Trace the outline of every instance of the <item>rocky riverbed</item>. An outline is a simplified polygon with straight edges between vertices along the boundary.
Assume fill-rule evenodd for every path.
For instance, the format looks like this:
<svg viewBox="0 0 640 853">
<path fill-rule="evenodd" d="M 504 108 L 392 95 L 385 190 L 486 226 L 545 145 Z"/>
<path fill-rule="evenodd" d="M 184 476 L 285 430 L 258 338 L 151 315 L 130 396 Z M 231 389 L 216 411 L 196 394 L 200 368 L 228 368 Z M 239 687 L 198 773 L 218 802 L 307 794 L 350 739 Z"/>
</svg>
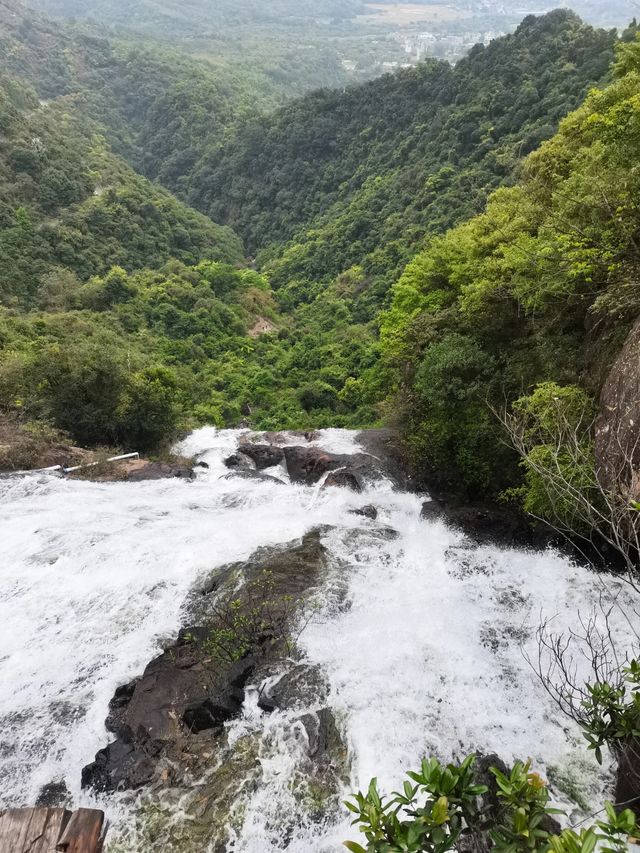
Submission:
<svg viewBox="0 0 640 853">
<path fill-rule="evenodd" d="M 0 718 L 9 743 L 0 753 L 7 803 L 33 802 L 100 803 L 111 814 L 111 851 L 212 851 L 335 853 L 352 833 L 341 799 L 376 774 L 385 788 L 396 786 L 405 770 L 429 752 L 447 760 L 474 750 L 509 761 L 529 757 L 553 782 L 553 794 L 575 817 L 613 783 L 609 770 L 600 771 L 585 753 L 579 732 L 558 714 L 522 656 L 536 650 L 535 631 L 541 613 L 552 614 L 561 628 L 571 628 L 602 591 L 603 580 L 554 550 L 527 550 L 509 527 L 473 508 L 457 522 L 450 509 L 409 490 L 392 432 L 253 435 L 247 431 L 200 430 L 176 449 L 194 460 L 194 477 L 111 483 L 61 481 L 41 474 L 3 483 L 2 506 L 13 532 L 0 545 L 6 575 L 0 613 L 8 656 L 0 660 L 1 683 L 12 686 L 0 695 Z M 610 578 L 604 588 L 621 601 L 629 594 Z M 615 628 L 625 637 L 623 616 Z"/>
</svg>

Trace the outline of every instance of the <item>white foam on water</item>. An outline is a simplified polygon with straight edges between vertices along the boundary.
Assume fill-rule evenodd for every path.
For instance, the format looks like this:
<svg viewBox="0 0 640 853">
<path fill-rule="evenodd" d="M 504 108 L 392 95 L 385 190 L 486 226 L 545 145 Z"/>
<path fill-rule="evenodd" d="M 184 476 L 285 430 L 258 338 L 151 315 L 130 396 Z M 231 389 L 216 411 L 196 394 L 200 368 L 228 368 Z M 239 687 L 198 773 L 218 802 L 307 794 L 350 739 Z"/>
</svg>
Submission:
<svg viewBox="0 0 640 853">
<path fill-rule="evenodd" d="M 364 786 L 374 774 L 387 791 L 426 753 L 448 760 L 476 749 L 496 752 L 506 761 L 530 757 L 541 770 L 560 767 L 584 785 L 585 797 L 597 800 L 607 779 L 586 756 L 580 732 L 557 711 L 534 676 L 522 653 L 537 651 L 534 632 L 542 613 L 554 617 L 557 629 L 576 627 L 579 611 L 589 611 L 601 592 L 603 579 L 554 552 L 538 553 L 493 547 L 465 547 L 463 536 L 440 522 L 420 520 L 421 499 L 382 482 L 359 493 L 225 477 L 224 458 L 235 450 L 242 431 L 196 430 L 178 449 L 208 463 L 193 483 L 174 480 L 139 483 L 96 484 L 38 475 L 0 481 L 0 726 L 0 805 L 32 804 L 42 785 L 62 777 L 78 805 L 92 801 L 80 788 L 80 770 L 109 739 L 103 723 L 114 688 L 139 674 L 180 626 L 183 601 L 197 579 L 217 566 L 247 558 L 256 548 L 292 541 L 319 524 L 333 527 L 324 537 L 332 565 L 324 589 L 324 605 L 299 639 L 305 656 L 324 670 L 330 686 L 330 704 L 349 747 L 352 770 L 350 788 Z M 230 725 L 230 737 L 248 726 L 264 729 L 261 785 L 245 798 L 241 830 L 235 830 L 229 849 L 241 853 L 327 853 L 340 850 L 340 841 L 355 836 L 344 813 L 328 815 L 322 824 L 302 824 L 285 838 L 277 818 L 291 806 L 291 778 L 299 761 L 300 740 L 286 714 L 263 715 L 248 701 L 243 718 Z M 310 442 L 339 454 L 359 450 L 354 432 L 326 429 Z M 376 523 L 347 512 L 370 502 L 380 509 Z M 116 823 L 128 819 L 113 799 L 104 801 Z M 624 644 L 628 629 L 620 616 L 616 629 Z M 293 434 L 286 443 L 306 443 Z"/>
</svg>

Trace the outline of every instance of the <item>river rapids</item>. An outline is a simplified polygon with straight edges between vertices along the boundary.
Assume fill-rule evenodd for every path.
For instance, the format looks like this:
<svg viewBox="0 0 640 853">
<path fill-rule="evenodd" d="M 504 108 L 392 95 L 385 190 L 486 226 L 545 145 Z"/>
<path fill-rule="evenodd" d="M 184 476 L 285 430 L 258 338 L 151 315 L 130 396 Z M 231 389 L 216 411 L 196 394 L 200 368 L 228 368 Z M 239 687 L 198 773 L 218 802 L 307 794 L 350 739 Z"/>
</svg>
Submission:
<svg viewBox="0 0 640 853">
<path fill-rule="evenodd" d="M 0 806 L 33 805 L 43 785 L 64 780 L 73 804 L 105 808 L 111 825 L 107 849 L 145 852 L 175 848 L 138 841 L 134 825 L 144 807 L 144 795 L 96 798 L 80 787 L 81 768 L 111 739 L 103 724 L 114 689 L 137 676 L 181 626 L 185 600 L 196 581 L 218 566 L 246 559 L 257 549 L 293 541 L 320 527 L 331 565 L 315 609 L 298 642 L 306 661 L 320 668 L 328 682 L 330 707 L 348 751 L 349 778 L 343 793 L 366 786 L 373 775 L 387 792 L 427 753 L 449 761 L 475 750 L 496 753 L 506 762 L 527 757 L 553 781 L 553 794 L 573 819 L 600 799 L 611 781 L 609 769 L 596 766 L 577 727 L 557 711 L 526 660 L 537 656 L 536 628 L 542 618 L 552 618 L 556 630 L 576 629 L 602 595 L 619 599 L 612 619 L 622 645 L 627 641 L 624 613 L 631 593 L 613 578 L 605 579 L 551 549 L 541 552 L 474 545 L 440 521 L 420 520 L 423 496 L 397 490 L 383 480 L 362 492 L 225 477 L 224 459 L 236 449 L 240 432 L 205 428 L 190 435 L 178 449 L 208 463 L 193 482 L 94 483 L 37 474 L 0 480 Z M 294 809 L 292 787 L 302 747 L 284 712 L 262 713 L 249 689 L 241 717 L 227 724 L 231 741 L 251 731 L 259 740 L 260 781 L 246 786 L 236 804 L 224 849 L 238 853 L 339 853 L 343 839 L 358 837 L 342 807 L 291 828 L 281 817 Z M 359 451 L 355 432 L 324 430 L 313 443 L 336 454 Z M 189 820 L 188 792 L 162 806 L 174 824 Z M 378 508 L 376 521 L 348 512 L 369 503 Z M 373 535 L 392 527 L 395 537 Z M 267 472 L 286 481 L 284 469 Z"/>
</svg>

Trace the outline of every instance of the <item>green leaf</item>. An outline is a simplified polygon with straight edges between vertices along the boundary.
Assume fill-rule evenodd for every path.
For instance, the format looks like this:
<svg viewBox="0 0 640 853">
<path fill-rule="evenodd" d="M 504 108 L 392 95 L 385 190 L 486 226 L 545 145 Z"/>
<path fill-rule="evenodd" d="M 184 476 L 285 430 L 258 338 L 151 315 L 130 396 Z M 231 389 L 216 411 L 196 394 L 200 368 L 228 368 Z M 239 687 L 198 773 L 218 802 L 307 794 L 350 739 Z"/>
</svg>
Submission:
<svg viewBox="0 0 640 853">
<path fill-rule="evenodd" d="M 353 853 L 367 853 L 366 849 L 356 842 L 350 841 L 343 842 L 343 846 Z"/>
</svg>

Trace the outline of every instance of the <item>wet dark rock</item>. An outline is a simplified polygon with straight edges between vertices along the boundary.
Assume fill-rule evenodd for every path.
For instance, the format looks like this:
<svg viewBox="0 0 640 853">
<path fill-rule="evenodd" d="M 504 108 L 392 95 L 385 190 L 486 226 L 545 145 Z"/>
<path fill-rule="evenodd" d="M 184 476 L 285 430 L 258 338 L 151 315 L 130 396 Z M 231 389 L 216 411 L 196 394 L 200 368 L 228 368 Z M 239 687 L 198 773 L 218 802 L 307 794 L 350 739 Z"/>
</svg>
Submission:
<svg viewBox="0 0 640 853">
<path fill-rule="evenodd" d="M 205 469 L 210 469 L 210 465 L 206 462 L 201 460 L 197 462 L 195 467 L 197 467 Z"/>
<path fill-rule="evenodd" d="M 436 521 L 444 519 L 446 514 L 445 510 L 441 503 L 434 499 L 432 499 L 423 503 L 420 516 L 423 520 L 432 521 Z"/>
<path fill-rule="evenodd" d="M 240 710 L 244 697 L 243 691 L 239 691 L 236 695 L 237 700 L 233 705 L 229 704 L 225 705 L 219 704 L 207 698 L 203 701 L 185 710 L 182 719 L 189 732 L 195 733 L 220 726 L 230 719 Z"/>
<path fill-rule="evenodd" d="M 287 470 L 292 482 L 312 485 L 319 481 L 327 472 L 344 466 L 344 458 L 319 449 L 299 446 L 284 448 Z"/>
<path fill-rule="evenodd" d="M 155 761 L 142 750 L 137 749 L 130 744 L 117 740 L 96 754 L 95 761 L 83 768 L 81 776 L 81 783 L 83 788 L 91 787 L 98 792 L 109 792 L 126 789 L 137 789 L 152 781 L 155 769 Z"/>
<path fill-rule="evenodd" d="M 41 789 L 35 803 L 36 807 L 45 807 L 52 808 L 65 807 L 70 803 L 72 798 L 64 780 L 57 780 L 46 784 Z"/>
<path fill-rule="evenodd" d="M 269 577 L 269 595 L 276 602 L 287 602 L 286 618 L 294 618 L 296 605 L 318 581 L 326 563 L 326 552 L 321 541 L 321 530 L 314 530 L 299 541 L 277 548 L 262 548 L 248 560 L 219 569 L 192 598 L 191 609 L 198 617 L 197 623 L 182 629 L 177 639 L 164 652 L 149 663 L 141 677 L 118 688 L 110 704 L 106 726 L 117 738 L 83 770 L 83 786 L 108 791 L 140 787 L 157 778 L 163 761 L 173 768 L 191 768 L 194 757 L 211 749 L 222 734 L 222 725 L 240 713 L 248 680 L 252 678 L 258 664 L 266 671 L 275 664 L 269 655 L 281 655 L 274 645 L 257 638 L 253 649 L 240 660 L 232 663 L 216 656 L 207 643 L 214 629 L 222 625 L 219 607 L 220 596 L 226 594 L 241 602 L 249 583 Z"/>
<path fill-rule="evenodd" d="M 375 506 L 369 504 L 357 509 L 350 510 L 349 512 L 352 514 L 365 517 L 371 520 L 376 520 L 378 515 L 378 511 Z"/>
<path fill-rule="evenodd" d="M 537 545 L 542 546 L 550 542 L 551 536 L 547 531 L 533 528 L 526 516 L 514 509 L 493 504 L 472 503 L 466 504 L 446 503 L 434 499 L 423 503 L 421 518 L 428 520 L 442 520 L 452 526 L 460 529 L 478 544 L 494 544 L 500 546 L 524 547 Z"/>
<path fill-rule="evenodd" d="M 147 463 L 141 467 L 131 471 L 126 474 L 126 480 L 130 482 L 150 481 L 164 479 L 176 478 L 190 480 L 194 478 L 194 472 L 192 466 L 182 463 L 170 463 L 157 461 Z"/>
<path fill-rule="evenodd" d="M 257 469 L 262 470 L 280 464 L 284 459 L 284 453 L 283 448 L 274 445 L 260 444 L 243 444 L 242 454 L 248 457 L 254 462 Z"/>
<path fill-rule="evenodd" d="M 350 475 L 351 484 L 355 479 L 361 486 L 364 481 L 374 482 L 389 476 L 380 460 L 368 454 L 363 453 L 351 454 L 333 454 L 315 447 L 293 446 L 284 448 L 287 471 L 292 482 L 313 485 L 329 472 L 345 469 Z"/>
<path fill-rule="evenodd" d="M 255 466 L 251 458 L 242 452 L 238 451 L 225 459 L 224 462 L 225 466 L 230 469 L 249 470 L 254 470 Z"/>
<path fill-rule="evenodd" d="M 405 489 L 411 489 L 413 485 L 409 472 L 407 462 L 402 449 L 398 432 L 390 428 L 364 430 L 358 433 L 356 439 L 367 455 L 373 458 L 379 470 L 400 488 Z"/>
<path fill-rule="evenodd" d="M 194 642 L 198 644 L 204 643 L 208 638 L 210 634 L 210 628 L 203 626 L 191 626 L 180 629 L 175 645 L 180 646 L 187 645 L 193 647 Z M 202 592 L 205 594 L 218 587 L 214 587 Z M 175 644 L 169 644 L 169 649 Z"/>
<path fill-rule="evenodd" d="M 133 696 L 136 687 L 141 679 L 137 678 L 129 683 L 121 686 L 117 688 L 114 695 L 109 704 L 109 711 L 105 723 L 106 729 L 125 741 L 129 741 L 133 738 L 128 726 L 123 720 L 123 711 L 129 704 Z"/>
<path fill-rule="evenodd" d="M 276 709 L 295 708 L 304 708 L 324 700 L 328 694 L 328 685 L 320 667 L 300 663 L 294 665 L 283 674 L 281 678 L 266 691 L 261 694 L 258 704 L 261 709 L 271 711 Z"/>
<path fill-rule="evenodd" d="M 234 477 L 250 480 L 260 480 L 266 482 L 272 482 L 282 484 L 284 484 L 284 481 L 278 478 L 254 469 L 237 469 L 226 475 L 224 475 L 225 479 L 230 479 Z"/>
<path fill-rule="evenodd" d="M 276 710 L 277 710 L 278 706 L 274 699 L 267 695 L 263 693 L 259 696 L 257 704 L 259 709 L 266 713 L 271 713 Z"/>
<path fill-rule="evenodd" d="M 309 744 L 308 754 L 318 762 L 329 763 L 337 748 L 342 747 L 342 740 L 337 728 L 332 711 L 328 708 L 324 708 L 314 713 L 303 715 L 300 719 L 307 733 Z"/>
<path fill-rule="evenodd" d="M 340 487 L 347 488 L 358 493 L 362 492 L 363 488 L 362 481 L 357 475 L 350 471 L 346 470 L 339 470 L 329 474 L 324 482 L 323 487 Z"/>
</svg>

